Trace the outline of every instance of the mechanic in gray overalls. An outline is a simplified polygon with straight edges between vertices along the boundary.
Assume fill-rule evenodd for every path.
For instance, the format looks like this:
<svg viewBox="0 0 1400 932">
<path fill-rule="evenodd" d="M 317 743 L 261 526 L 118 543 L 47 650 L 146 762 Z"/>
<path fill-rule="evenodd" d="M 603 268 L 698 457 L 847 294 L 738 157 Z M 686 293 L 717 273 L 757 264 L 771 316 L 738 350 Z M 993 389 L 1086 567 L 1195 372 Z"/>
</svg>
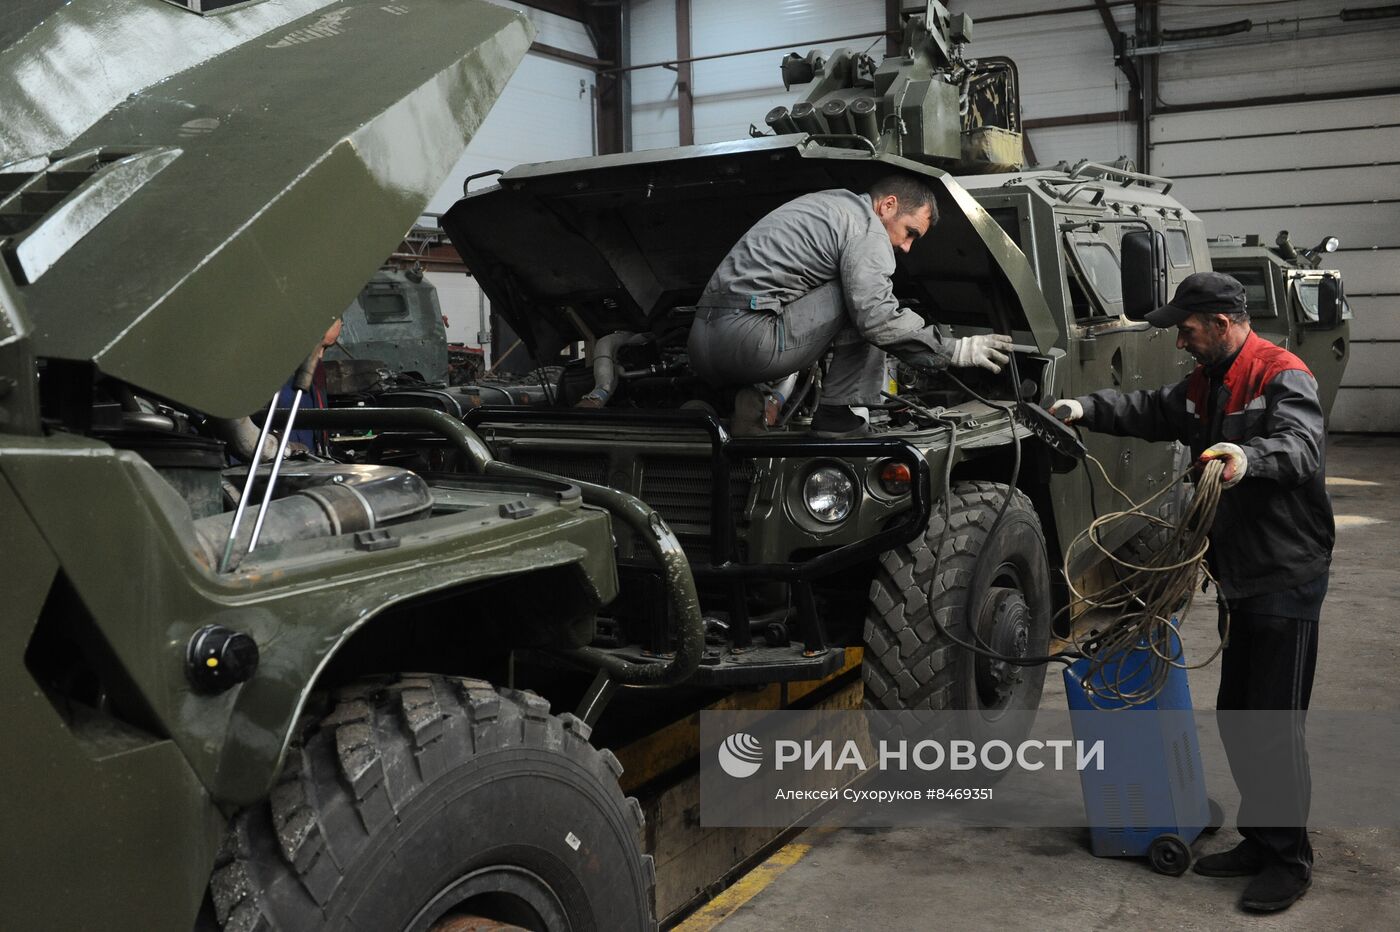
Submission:
<svg viewBox="0 0 1400 932">
<path fill-rule="evenodd" d="M 687 347 L 692 367 L 701 378 L 718 387 L 744 385 L 737 398 L 732 431 L 737 434 L 755 433 L 770 425 L 779 401 L 772 397 L 771 383 L 808 368 L 830 349 L 834 350 L 811 429 L 819 437 L 854 437 L 869 433 L 868 421 L 850 408 L 878 402 L 886 380 L 886 352 L 927 370 L 976 365 L 999 373 L 1012 344 L 1009 337 L 992 333 L 947 340 L 912 310 L 900 307 L 892 288 L 896 249 L 906 253 L 938 221 L 933 190 L 912 176 L 892 175 L 877 182 L 865 196 L 843 188 L 799 196 L 762 217 L 732 248 L 711 277 L 700 300 Z"/>
</svg>

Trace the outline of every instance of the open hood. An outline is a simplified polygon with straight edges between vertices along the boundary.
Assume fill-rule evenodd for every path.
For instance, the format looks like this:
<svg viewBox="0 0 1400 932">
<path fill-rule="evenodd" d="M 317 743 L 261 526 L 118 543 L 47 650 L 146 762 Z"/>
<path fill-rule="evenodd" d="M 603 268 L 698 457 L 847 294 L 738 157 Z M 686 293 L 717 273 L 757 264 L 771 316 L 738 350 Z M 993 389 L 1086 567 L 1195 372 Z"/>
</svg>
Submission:
<svg viewBox="0 0 1400 932">
<path fill-rule="evenodd" d="M 35 356 L 92 362 L 100 371 L 160 396 L 221 416 L 241 416 L 266 403 L 398 243 L 437 190 L 529 47 L 533 32 L 523 15 L 481 0 L 277 0 L 204 17 L 163 0 L 72 0 L 64 5 L 33 3 L 44 15 L 30 28 L 0 33 L 7 43 L 0 51 L 0 269 L 31 325 Z"/>
<path fill-rule="evenodd" d="M 831 188 L 864 189 L 894 168 L 923 175 L 938 192 L 939 223 L 906 255 L 900 255 L 895 292 L 934 322 L 1012 329 L 1045 351 L 1055 342 L 1058 330 L 1026 257 L 956 180 L 940 170 L 898 157 L 819 145 L 799 134 L 521 166 L 501 176 L 496 186 L 463 197 L 443 218 L 442 225 L 492 302 L 539 359 L 551 358 L 565 344 L 585 336 L 579 324 L 596 337 L 615 330 L 646 331 L 672 306 L 693 304 L 728 249 L 764 214 L 799 194 Z"/>
</svg>

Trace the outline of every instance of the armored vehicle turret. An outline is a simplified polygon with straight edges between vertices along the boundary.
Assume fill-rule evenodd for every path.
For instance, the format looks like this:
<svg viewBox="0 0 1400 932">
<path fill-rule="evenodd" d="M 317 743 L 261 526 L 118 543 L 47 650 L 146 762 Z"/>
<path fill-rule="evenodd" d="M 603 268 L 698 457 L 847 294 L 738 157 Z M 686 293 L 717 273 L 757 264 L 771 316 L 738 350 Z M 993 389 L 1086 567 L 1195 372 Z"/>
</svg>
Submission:
<svg viewBox="0 0 1400 932">
<path fill-rule="evenodd" d="M 791 107 L 777 106 L 763 120 L 775 134 L 806 132 L 827 145 L 870 149 L 960 173 L 1017 170 L 1024 165 L 1020 120 L 1018 76 L 1014 63 L 1005 58 L 973 59 L 966 54 L 974 29 L 969 14 L 952 15 L 936 0 L 903 4 L 900 52 L 877 65 L 871 57 L 843 47 L 825 59 L 815 50 L 804 57 L 792 52 L 780 63 L 784 86 L 811 85 L 806 96 Z"/>
</svg>

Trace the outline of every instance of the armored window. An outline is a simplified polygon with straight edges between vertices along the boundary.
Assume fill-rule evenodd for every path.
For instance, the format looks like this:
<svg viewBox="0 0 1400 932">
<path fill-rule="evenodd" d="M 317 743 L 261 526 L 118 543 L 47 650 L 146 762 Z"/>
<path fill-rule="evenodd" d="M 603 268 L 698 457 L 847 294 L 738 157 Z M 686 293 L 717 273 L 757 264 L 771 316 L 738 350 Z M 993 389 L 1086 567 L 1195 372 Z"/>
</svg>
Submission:
<svg viewBox="0 0 1400 932">
<path fill-rule="evenodd" d="M 1188 238 L 1185 230 L 1179 229 L 1166 229 L 1165 234 L 1169 261 L 1172 266 L 1178 268 L 1189 267 L 1192 263 Z"/>
<path fill-rule="evenodd" d="M 360 299 L 367 321 L 372 324 L 407 321 L 411 318 L 409 306 L 403 295 L 393 289 L 379 290 L 372 285 L 367 287 Z"/>
<path fill-rule="evenodd" d="M 1272 297 L 1269 280 L 1270 276 L 1269 270 L 1265 268 L 1229 268 L 1221 269 L 1239 281 L 1245 288 L 1247 310 L 1251 317 L 1276 317 L 1277 313 Z"/>
<path fill-rule="evenodd" d="M 1071 271 L 1078 274 L 1081 283 L 1090 294 L 1091 299 L 1096 306 L 1091 316 L 1119 316 L 1122 312 L 1122 293 L 1121 270 L 1117 255 L 1107 243 L 1092 238 L 1076 237 L 1071 240 L 1072 251 L 1075 262 Z"/>
<path fill-rule="evenodd" d="M 1304 323 L 1318 323 L 1320 319 L 1319 306 L 1319 291 L 1322 277 L 1311 277 L 1309 278 L 1294 278 L 1293 285 L 1299 319 Z M 1341 311 L 1341 320 L 1352 320 L 1353 315 L 1349 305 L 1343 296 Z M 1235 277 L 1240 278 L 1239 273 L 1233 273 Z"/>
<path fill-rule="evenodd" d="M 1011 240 L 1020 248 L 1024 248 L 1021 241 L 1021 229 L 1020 214 L 1015 206 L 989 208 L 988 212 L 991 217 L 1003 230 Z"/>
</svg>

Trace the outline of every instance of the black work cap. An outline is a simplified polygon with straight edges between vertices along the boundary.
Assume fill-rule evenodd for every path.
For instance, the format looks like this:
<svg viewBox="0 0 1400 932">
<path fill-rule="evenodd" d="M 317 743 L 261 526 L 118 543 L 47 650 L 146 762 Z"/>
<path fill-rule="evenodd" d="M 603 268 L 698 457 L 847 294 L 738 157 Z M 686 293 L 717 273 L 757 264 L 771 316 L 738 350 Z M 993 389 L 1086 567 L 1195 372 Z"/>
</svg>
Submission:
<svg viewBox="0 0 1400 932">
<path fill-rule="evenodd" d="M 1145 319 L 1154 326 L 1163 328 L 1177 326 L 1193 313 L 1209 313 L 1232 314 L 1245 310 L 1246 297 L 1243 285 L 1232 276 L 1217 271 L 1193 273 L 1180 283 L 1171 302 L 1147 314 Z"/>
</svg>

